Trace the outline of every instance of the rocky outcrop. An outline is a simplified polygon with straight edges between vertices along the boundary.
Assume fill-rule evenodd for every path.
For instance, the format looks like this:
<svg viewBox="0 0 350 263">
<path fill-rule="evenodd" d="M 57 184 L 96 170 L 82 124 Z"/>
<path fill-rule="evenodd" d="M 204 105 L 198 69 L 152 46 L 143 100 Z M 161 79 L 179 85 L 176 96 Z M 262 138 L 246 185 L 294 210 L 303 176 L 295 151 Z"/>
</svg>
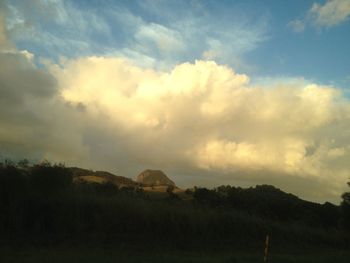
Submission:
<svg viewBox="0 0 350 263">
<path fill-rule="evenodd" d="M 136 181 L 144 186 L 175 186 L 175 183 L 167 177 L 165 173 L 160 170 L 150 170 L 148 169 L 139 174 Z"/>
<path fill-rule="evenodd" d="M 176 187 L 174 182 L 168 178 L 166 174 L 160 170 L 146 170 L 139 174 L 137 178 L 137 182 L 133 181 L 132 179 L 121 176 L 118 176 L 108 172 L 102 171 L 95 171 L 73 167 L 69 168 L 73 175 L 74 180 L 77 184 L 78 182 L 99 183 L 112 183 L 116 185 L 120 188 L 125 187 L 136 187 L 139 185 L 147 187 L 148 186 L 172 186 Z"/>
</svg>

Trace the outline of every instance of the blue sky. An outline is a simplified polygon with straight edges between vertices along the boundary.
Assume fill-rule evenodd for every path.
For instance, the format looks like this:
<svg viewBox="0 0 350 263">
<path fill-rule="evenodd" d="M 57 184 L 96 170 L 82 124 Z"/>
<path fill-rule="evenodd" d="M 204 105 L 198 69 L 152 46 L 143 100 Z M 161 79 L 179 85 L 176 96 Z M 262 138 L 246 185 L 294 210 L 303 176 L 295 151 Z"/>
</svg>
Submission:
<svg viewBox="0 0 350 263">
<path fill-rule="evenodd" d="M 291 28 L 287 26 L 290 21 L 294 19 L 304 17 L 307 12 L 315 1 L 264 1 L 268 8 L 270 14 L 269 33 L 270 37 L 269 41 L 264 42 L 255 50 L 248 54 L 247 59 L 250 63 L 258 65 L 258 74 L 263 75 L 280 75 L 299 76 L 314 80 L 321 83 L 337 85 L 344 88 L 349 87 L 350 52 L 350 21 L 346 20 L 331 28 L 318 28 L 314 26 L 307 26 L 303 32 L 294 32 Z"/>
<path fill-rule="evenodd" d="M 205 58 L 229 65 L 237 71 L 250 74 L 252 78 L 276 77 L 300 77 L 319 83 L 348 88 L 350 84 L 350 21 L 347 16 L 332 26 L 314 24 L 309 14 L 313 4 L 326 5 L 326 1 L 307 0 L 301 1 L 281 1 L 277 0 L 259 1 L 255 0 L 233 1 L 102 1 L 14 1 L 9 2 L 8 28 L 18 48 L 27 50 L 41 57 L 47 57 L 56 60 L 60 57 L 76 57 L 88 55 L 107 55 L 116 54 L 134 59 L 137 63 L 160 68 L 166 68 L 182 62 Z M 303 20 L 304 31 L 297 33 L 289 23 L 297 19 Z M 158 41 L 165 41 L 164 46 L 160 49 Z"/>
</svg>

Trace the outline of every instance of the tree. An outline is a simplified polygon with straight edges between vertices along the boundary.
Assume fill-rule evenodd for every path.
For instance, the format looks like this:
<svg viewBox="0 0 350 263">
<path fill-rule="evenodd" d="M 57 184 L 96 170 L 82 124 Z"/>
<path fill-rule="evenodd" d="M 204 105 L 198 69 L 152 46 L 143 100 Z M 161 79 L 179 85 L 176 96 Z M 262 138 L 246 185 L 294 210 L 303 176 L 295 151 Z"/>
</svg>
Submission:
<svg viewBox="0 0 350 263">
<path fill-rule="evenodd" d="M 30 163 L 27 159 L 23 159 L 19 161 L 18 161 L 17 165 L 19 166 L 17 167 L 24 168 L 28 168 Z"/>
<path fill-rule="evenodd" d="M 37 193 L 47 195 L 55 195 L 60 192 L 68 188 L 72 185 L 73 181 L 72 172 L 61 164 L 56 165 L 52 165 L 49 163 L 41 163 L 43 164 L 36 165 L 31 168 L 30 180 L 33 190 Z"/>
<path fill-rule="evenodd" d="M 24 199 L 28 189 L 28 182 L 26 174 L 24 171 L 20 170 L 15 166 L 6 164 L 0 167 L 0 206 L 3 204 L 10 205 L 18 200 Z"/>
<path fill-rule="evenodd" d="M 168 185 L 170 186 L 167 186 L 166 192 L 168 193 L 168 197 L 169 199 L 173 199 L 176 200 L 180 198 L 174 193 L 175 187 L 172 185 Z"/>
<path fill-rule="evenodd" d="M 342 195 L 341 209 L 342 211 L 342 224 L 346 229 L 350 231 L 350 192 L 347 192 Z M 350 187 L 350 182 L 348 182 L 348 186 Z"/>
<path fill-rule="evenodd" d="M 170 196 L 172 194 L 174 190 L 174 186 L 170 185 L 169 185 L 166 190 L 166 191 Z"/>
<path fill-rule="evenodd" d="M 218 194 L 215 190 L 210 190 L 206 188 L 196 188 L 194 194 L 193 193 L 194 200 L 198 202 L 198 203 L 207 204 L 215 206 L 219 205 L 221 200 L 219 195 Z"/>
</svg>

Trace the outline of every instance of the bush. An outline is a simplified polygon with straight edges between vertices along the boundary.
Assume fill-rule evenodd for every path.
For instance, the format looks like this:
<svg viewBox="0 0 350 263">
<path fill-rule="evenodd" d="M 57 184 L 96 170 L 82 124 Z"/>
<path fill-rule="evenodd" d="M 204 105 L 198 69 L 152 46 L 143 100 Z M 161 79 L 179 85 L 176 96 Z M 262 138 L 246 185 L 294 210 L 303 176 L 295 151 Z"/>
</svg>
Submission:
<svg viewBox="0 0 350 263">
<path fill-rule="evenodd" d="M 33 166 L 30 170 L 30 178 L 31 186 L 34 192 L 45 195 L 55 195 L 69 188 L 73 184 L 73 179 L 71 171 L 60 164 L 56 165 L 52 165 L 49 163 L 45 163 Z"/>
</svg>

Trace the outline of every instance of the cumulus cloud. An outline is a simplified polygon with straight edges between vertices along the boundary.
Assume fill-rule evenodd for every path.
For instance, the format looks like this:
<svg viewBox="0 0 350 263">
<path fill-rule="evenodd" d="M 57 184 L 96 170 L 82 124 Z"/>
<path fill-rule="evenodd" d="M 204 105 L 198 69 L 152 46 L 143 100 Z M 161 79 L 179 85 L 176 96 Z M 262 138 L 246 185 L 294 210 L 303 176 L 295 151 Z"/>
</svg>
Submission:
<svg viewBox="0 0 350 263">
<path fill-rule="evenodd" d="M 89 115 L 96 116 L 104 116 L 106 129 L 115 142 L 115 150 L 109 140 L 110 157 L 119 169 L 124 169 L 125 157 L 128 165 L 134 163 L 176 171 L 178 167 L 185 167 L 183 173 L 235 174 L 244 173 L 247 180 L 252 175 L 272 173 L 287 178 L 312 178 L 318 184 L 329 185 L 332 198 L 336 198 L 334 193 L 339 194 L 347 179 L 348 169 L 345 162 L 349 157 L 349 129 L 350 105 L 336 88 L 299 81 L 280 83 L 267 87 L 250 85 L 248 76 L 234 72 L 231 68 L 208 61 L 198 61 L 194 64 L 186 63 L 177 65 L 173 70 L 164 72 L 137 67 L 122 59 L 111 57 L 88 57 L 75 60 L 70 60 L 60 65 L 52 65 L 50 71 L 57 78 L 64 99 L 75 105 L 82 104 Z M 85 141 L 94 159 L 100 158 L 92 152 L 96 142 Z M 318 194 L 315 188 L 312 193 L 301 193 L 313 199 Z M 102 136 L 98 135 L 103 145 L 107 144 Z M 123 159 L 118 160 L 121 152 L 123 153 Z"/>
<path fill-rule="evenodd" d="M 299 33 L 305 30 L 306 25 L 310 24 L 320 29 L 323 28 L 328 28 L 333 27 L 346 21 L 347 21 L 350 16 L 350 0 L 327 0 L 323 5 L 319 3 L 314 3 L 308 11 L 306 16 L 302 19 L 296 19 L 289 22 L 288 26 L 292 28 L 295 32 Z"/>
<path fill-rule="evenodd" d="M 79 139 L 76 130 L 77 125 L 73 125 L 71 117 L 74 112 L 58 97 L 58 87 L 54 77 L 44 70 L 36 68 L 24 52 L 0 52 L 0 59 L 0 146 L 1 154 L 12 157 L 47 158 L 53 157 L 57 160 L 61 158 L 78 158 L 81 151 L 79 143 Z M 61 127 L 67 126 L 64 130 Z"/>
</svg>

